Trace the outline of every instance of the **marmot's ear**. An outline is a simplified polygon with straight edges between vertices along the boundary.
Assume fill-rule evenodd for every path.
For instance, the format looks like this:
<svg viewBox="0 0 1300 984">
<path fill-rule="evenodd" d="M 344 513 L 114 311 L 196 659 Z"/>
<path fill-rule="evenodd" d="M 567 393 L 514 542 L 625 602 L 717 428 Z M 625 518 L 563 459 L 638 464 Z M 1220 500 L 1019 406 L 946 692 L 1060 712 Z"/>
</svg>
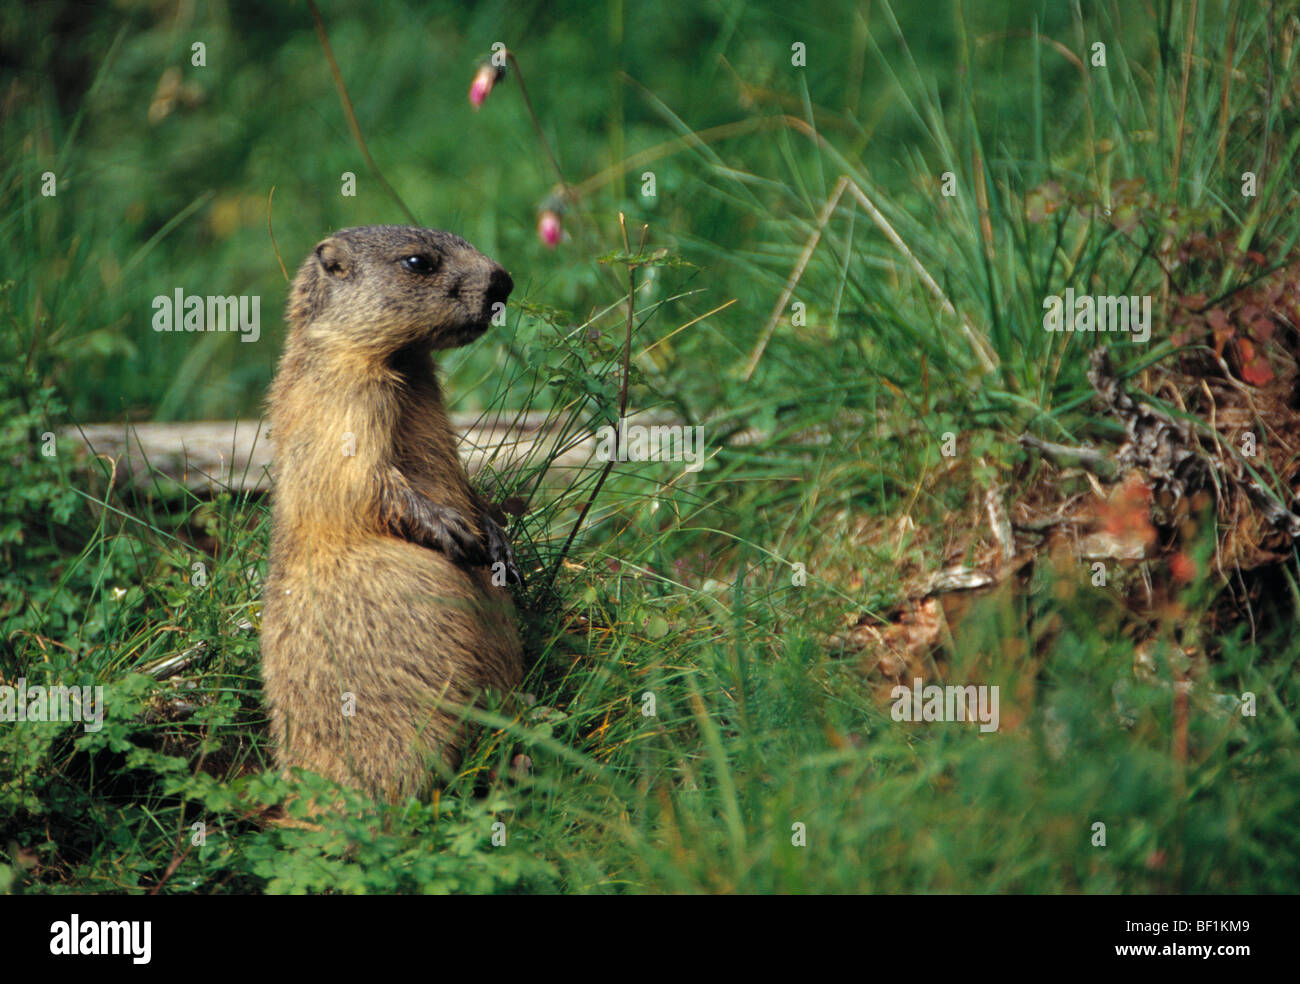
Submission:
<svg viewBox="0 0 1300 984">
<path fill-rule="evenodd" d="M 346 278 L 352 273 L 354 263 L 350 251 L 347 246 L 342 240 L 332 237 L 321 242 L 315 249 L 315 255 L 319 264 L 327 275 L 338 278 Z"/>
</svg>

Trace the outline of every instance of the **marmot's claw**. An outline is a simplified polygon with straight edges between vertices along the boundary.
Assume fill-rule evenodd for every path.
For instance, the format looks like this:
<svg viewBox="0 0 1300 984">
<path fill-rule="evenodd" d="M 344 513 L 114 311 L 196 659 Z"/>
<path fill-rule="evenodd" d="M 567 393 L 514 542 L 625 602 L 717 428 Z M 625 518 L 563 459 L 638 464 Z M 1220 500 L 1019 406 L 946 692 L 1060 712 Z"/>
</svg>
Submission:
<svg viewBox="0 0 1300 984">
<path fill-rule="evenodd" d="M 501 526 L 484 513 L 482 519 L 487 545 L 489 564 L 493 566 L 499 562 L 504 564 L 507 583 L 513 583 L 522 587 L 524 583 L 521 573 L 518 569 L 510 542 Z"/>
</svg>

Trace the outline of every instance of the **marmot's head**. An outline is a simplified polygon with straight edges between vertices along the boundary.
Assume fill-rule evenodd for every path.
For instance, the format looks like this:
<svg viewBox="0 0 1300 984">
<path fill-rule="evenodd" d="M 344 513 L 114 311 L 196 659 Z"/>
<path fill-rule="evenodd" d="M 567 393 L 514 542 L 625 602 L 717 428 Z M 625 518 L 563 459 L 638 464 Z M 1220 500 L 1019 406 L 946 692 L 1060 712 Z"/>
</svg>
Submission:
<svg viewBox="0 0 1300 984">
<path fill-rule="evenodd" d="M 300 267 L 291 289 L 288 313 L 292 332 L 308 343 L 327 346 L 333 341 L 345 342 L 351 350 L 366 350 L 381 358 L 414 344 L 427 344 L 436 349 L 462 346 L 484 333 L 514 286 L 508 272 L 458 236 L 444 231 L 402 226 L 365 226 L 342 230 L 322 241 Z"/>
</svg>

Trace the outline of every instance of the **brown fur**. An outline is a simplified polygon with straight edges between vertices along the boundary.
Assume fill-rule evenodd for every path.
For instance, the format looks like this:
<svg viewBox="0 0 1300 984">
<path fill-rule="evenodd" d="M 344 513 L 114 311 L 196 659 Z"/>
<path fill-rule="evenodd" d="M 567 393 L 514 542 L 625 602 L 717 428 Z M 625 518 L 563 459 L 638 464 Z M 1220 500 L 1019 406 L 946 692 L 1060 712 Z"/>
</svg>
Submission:
<svg viewBox="0 0 1300 984">
<path fill-rule="evenodd" d="M 447 418 L 431 352 L 468 343 L 487 330 L 494 303 L 504 302 L 513 284 L 506 272 L 459 237 L 435 230 L 390 226 L 346 229 L 320 243 L 299 269 L 290 293 L 288 340 L 270 393 L 270 425 L 276 451 L 272 547 L 262 617 L 262 665 L 272 729 L 282 767 L 301 766 L 390 801 L 428 790 L 432 755 L 455 768 L 463 739 L 454 705 L 470 703 L 485 687 L 509 692 L 522 678 L 521 652 L 509 592 L 494 584 L 488 559 L 500 559 L 513 574 L 508 548 L 468 483 Z M 402 261 L 409 256 L 425 257 L 435 270 L 411 269 Z M 346 693 L 355 696 L 355 714 L 343 713 Z"/>
</svg>

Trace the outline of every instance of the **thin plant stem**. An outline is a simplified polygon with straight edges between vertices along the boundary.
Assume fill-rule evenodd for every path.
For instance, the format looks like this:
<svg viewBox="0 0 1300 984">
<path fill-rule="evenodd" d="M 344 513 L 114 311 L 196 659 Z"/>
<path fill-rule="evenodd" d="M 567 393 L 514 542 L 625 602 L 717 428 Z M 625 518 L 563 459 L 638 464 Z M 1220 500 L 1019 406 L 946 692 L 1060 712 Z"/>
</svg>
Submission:
<svg viewBox="0 0 1300 984">
<path fill-rule="evenodd" d="M 506 54 L 509 64 L 513 67 L 521 94 L 527 111 L 538 138 L 546 153 L 561 185 L 567 190 L 569 185 L 539 121 L 527 90 L 523 75 L 518 62 L 513 52 L 507 50 Z"/>
<path fill-rule="evenodd" d="M 585 209 L 583 203 L 583 197 L 579 188 L 569 183 L 547 138 L 530 98 L 519 63 L 513 52 L 507 50 L 506 55 L 509 65 L 513 68 L 526 109 L 538 139 L 558 179 L 559 197 L 567 204 L 573 205 L 579 220 L 578 226 L 581 230 L 587 248 L 593 253 L 599 252 L 594 235 L 595 223 Z"/>
<path fill-rule="evenodd" d="M 308 5 L 314 20 L 317 33 L 328 62 L 343 108 L 346 119 L 352 134 L 372 175 L 389 196 L 393 199 L 413 225 L 421 226 L 419 221 L 384 177 L 372 158 L 365 142 L 340 71 L 331 49 L 319 10 L 314 0 L 308 0 Z"/>
</svg>

